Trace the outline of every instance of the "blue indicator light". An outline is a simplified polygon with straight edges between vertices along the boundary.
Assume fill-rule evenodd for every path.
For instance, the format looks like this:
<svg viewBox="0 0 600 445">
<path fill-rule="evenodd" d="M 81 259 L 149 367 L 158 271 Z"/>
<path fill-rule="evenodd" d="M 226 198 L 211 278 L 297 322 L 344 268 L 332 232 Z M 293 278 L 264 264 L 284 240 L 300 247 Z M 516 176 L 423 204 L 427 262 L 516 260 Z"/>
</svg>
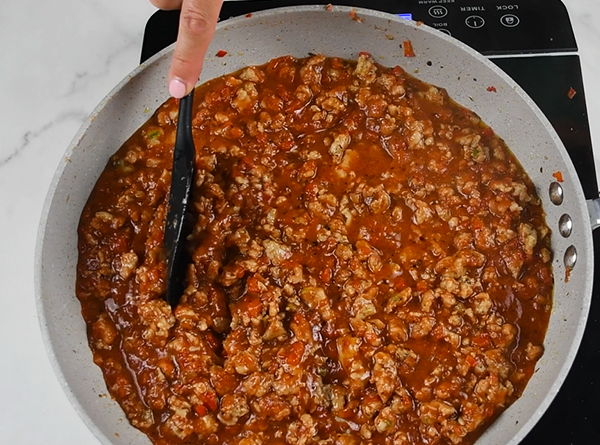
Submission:
<svg viewBox="0 0 600 445">
<path fill-rule="evenodd" d="M 400 17 L 404 19 L 411 20 L 412 20 L 412 14 L 410 13 L 399 13 L 401 14 L 396 14 Z"/>
</svg>

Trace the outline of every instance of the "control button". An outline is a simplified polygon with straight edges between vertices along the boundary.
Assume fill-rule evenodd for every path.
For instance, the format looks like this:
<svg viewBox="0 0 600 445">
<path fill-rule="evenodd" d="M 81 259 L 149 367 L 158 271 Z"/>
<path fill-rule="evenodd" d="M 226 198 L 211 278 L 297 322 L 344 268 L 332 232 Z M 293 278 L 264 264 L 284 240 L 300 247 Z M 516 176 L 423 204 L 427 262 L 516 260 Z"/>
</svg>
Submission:
<svg viewBox="0 0 600 445">
<path fill-rule="evenodd" d="M 481 28 L 485 25 L 485 21 L 482 16 L 475 15 L 471 15 L 465 19 L 465 22 L 468 27 L 475 29 Z"/>
<path fill-rule="evenodd" d="M 446 29 L 438 29 L 438 31 L 439 31 L 450 36 L 452 35 L 450 31 Z"/>
<path fill-rule="evenodd" d="M 434 18 L 441 18 L 445 17 L 448 13 L 448 11 L 446 7 L 442 6 L 433 6 L 428 11 L 430 16 Z"/>
<path fill-rule="evenodd" d="M 506 14 L 500 18 L 500 20 L 501 24 L 507 27 L 515 27 L 520 23 L 520 19 L 515 15 L 511 14 Z"/>
</svg>

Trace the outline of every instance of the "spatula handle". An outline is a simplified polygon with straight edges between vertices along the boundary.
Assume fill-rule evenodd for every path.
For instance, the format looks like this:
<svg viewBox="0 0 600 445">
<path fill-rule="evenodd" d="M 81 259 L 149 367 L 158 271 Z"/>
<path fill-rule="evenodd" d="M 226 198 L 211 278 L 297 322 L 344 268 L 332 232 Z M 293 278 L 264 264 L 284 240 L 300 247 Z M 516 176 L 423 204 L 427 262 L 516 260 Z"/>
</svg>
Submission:
<svg viewBox="0 0 600 445">
<path fill-rule="evenodd" d="M 192 118 L 193 92 L 180 100 L 176 140 L 173 155 L 173 165 L 170 194 L 165 227 L 164 241 L 167 269 L 167 288 L 165 299 L 172 307 L 176 306 L 184 290 L 185 282 L 185 242 L 187 235 L 185 231 L 185 216 L 191 193 L 191 188 L 194 174 L 195 158 L 195 150 L 192 132 Z"/>
</svg>

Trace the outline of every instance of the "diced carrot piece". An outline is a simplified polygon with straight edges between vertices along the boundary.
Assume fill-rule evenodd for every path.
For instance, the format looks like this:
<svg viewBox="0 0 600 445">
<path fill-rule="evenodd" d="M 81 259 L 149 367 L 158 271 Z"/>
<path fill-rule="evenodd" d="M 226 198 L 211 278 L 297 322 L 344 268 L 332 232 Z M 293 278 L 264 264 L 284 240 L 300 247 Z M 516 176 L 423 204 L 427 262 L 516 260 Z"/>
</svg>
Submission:
<svg viewBox="0 0 600 445">
<path fill-rule="evenodd" d="M 404 54 L 405 57 L 415 57 L 415 54 L 412 46 L 412 42 L 409 40 L 407 40 L 403 42 Z"/>
<path fill-rule="evenodd" d="M 561 171 L 556 171 L 558 172 L 554 172 L 552 176 L 559 182 L 562 183 L 564 179 Z"/>
<path fill-rule="evenodd" d="M 304 345 L 302 342 L 296 341 L 286 348 L 284 352 L 284 356 L 288 365 L 292 366 L 296 366 L 302 361 L 302 357 L 304 352 Z"/>
<path fill-rule="evenodd" d="M 196 413 L 200 416 L 202 416 L 206 415 L 208 411 L 204 405 L 194 405 L 194 409 Z"/>
</svg>

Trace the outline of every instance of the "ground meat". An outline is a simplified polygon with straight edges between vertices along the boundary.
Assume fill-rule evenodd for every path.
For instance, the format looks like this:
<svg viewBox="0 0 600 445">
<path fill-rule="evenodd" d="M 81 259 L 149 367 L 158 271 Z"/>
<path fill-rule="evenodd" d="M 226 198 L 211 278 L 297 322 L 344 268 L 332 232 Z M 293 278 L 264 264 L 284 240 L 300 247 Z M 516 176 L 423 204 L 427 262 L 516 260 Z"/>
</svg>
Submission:
<svg viewBox="0 0 600 445">
<path fill-rule="evenodd" d="M 176 309 L 164 302 L 166 268 L 162 248 L 178 103 L 170 99 L 111 159 L 83 211 L 80 228 L 77 288 L 95 362 L 101 367 L 110 393 L 122 406 L 128 419 L 157 445 L 177 444 L 246 445 L 472 444 L 497 415 L 520 396 L 541 354 L 550 312 L 552 277 L 549 232 L 534 186 L 505 145 L 473 113 L 453 103 L 445 91 L 412 78 L 399 67 L 389 69 L 376 65 L 368 54 L 361 54 L 356 63 L 317 55 L 303 60 L 285 56 L 212 81 L 196 89 L 194 127 L 197 167 L 191 206 L 196 225 L 187 241 L 190 256 L 184 292 Z"/>
</svg>

